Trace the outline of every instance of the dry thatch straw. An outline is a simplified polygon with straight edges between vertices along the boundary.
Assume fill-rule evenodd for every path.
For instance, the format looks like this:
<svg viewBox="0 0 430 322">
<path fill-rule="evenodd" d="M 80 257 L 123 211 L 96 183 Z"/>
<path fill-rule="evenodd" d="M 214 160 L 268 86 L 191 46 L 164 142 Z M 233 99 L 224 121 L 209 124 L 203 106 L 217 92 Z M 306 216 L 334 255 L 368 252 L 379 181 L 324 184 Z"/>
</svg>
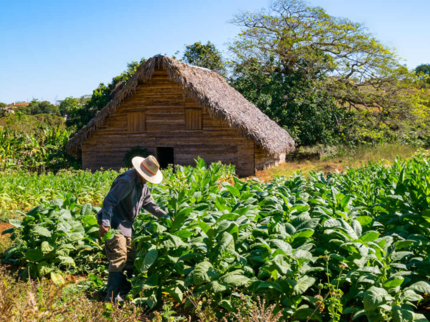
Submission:
<svg viewBox="0 0 430 322">
<path fill-rule="evenodd" d="M 133 76 L 124 86 L 119 86 L 113 92 L 113 99 L 85 126 L 69 141 L 66 147 L 67 153 L 80 157 L 83 142 L 89 138 L 93 132 L 103 125 L 107 118 L 115 113 L 125 99 L 134 93 L 138 85 L 150 82 L 155 69 L 165 69 L 171 81 L 182 85 L 184 94 L 193 98 L 202 106 L 207 108 L 211 116 L 219 118 L 235 129 L 241 134 L 251 139 L 265 150 L 270 155 L 276 155 L 282 153 L 288 153 L 294 151 L 294 142 L 288 132 L 279 126 L 255 106 L 249 102 L 226 82 L 224 78 L 215 72 L 207 69 L 191 66 L 165 56 L 157 55 L 142 63 Z"/>
</svg>

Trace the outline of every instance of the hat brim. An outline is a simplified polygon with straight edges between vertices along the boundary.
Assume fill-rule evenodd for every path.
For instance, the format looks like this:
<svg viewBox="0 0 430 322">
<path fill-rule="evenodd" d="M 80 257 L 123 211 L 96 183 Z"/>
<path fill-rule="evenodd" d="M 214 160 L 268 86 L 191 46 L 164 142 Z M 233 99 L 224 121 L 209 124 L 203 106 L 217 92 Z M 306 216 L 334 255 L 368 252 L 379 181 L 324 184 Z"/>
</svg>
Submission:
<svg viewBox="0 0 430 322">
<path fill-rule="evenodd" d="M 145 158 L 141 157 L 133 157 L 132 162 L 133 166 L 140 175 L 147 181 L 154 184 L 158 184 L 162 182 L 163 178 L 163 174 L 159 169 L 155 175 L 153 175 L 143 168 L 142 163 Z"/>
</svg>

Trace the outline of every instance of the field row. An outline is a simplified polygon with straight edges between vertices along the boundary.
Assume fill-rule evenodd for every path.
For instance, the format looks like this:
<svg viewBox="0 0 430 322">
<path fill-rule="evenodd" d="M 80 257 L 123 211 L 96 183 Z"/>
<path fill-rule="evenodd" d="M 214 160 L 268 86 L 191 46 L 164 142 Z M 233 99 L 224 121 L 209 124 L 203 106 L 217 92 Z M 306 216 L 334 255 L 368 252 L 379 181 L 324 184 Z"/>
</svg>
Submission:
<svg viewBox="0 0 430 322">
<path fill-rule="evenodd" d="M 312 172 L 308 178 L 298 175 L 291 178 L 276 178 L 268 184 L 255 179 L 245 182 L 235 179 L 229 183 L 223 180 L 226 174 L 223 167 L 216 164 L 207 167 L 201 159 L 195 168 L 186 167 L 167 174 L 165 183 L 151 188 L 154 199 L 175 218 L 173 222 L 168 219 L 157 220 L 147 213 L 142 213 L 135 224 L 135 242 L 137 250 L 132 290 L 129 298 L 154 310 L 167 298 L 183 305 L 184 309 L 191 308 L 190 292 L 214 310 L 220 318 L 243 307 L 244 299 L 252 300 L 259 296 L 276 305 L 276 309 L 288 320 L 297 321 L 425 321 L 430 299 L 430 259 L 430 166 L 426 157 L 419 156 L 407 161 L 396 160 L 391 167 L 378 164 L 327 176 Z M 105 269 L 94 214 L 98 209 L 89 204 L 80 206 L 74 196 L 69 196 L 43 203 L 26 214 L 22 221 L 12 221 L 16 246 L 7 252 L 7 258 L 31 270 L 24 273 L 41 277 L 49 274 L 56 282 L 61 282 L 61 272 L 95 272 Z"/>
</svg>

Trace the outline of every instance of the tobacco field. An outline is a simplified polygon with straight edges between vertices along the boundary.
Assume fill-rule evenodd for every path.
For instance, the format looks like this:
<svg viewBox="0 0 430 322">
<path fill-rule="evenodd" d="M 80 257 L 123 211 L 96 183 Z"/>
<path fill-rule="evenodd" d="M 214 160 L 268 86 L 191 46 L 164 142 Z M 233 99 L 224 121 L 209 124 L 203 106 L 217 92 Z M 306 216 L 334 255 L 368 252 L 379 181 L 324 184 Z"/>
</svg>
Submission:
<svg viewBox="0 0 430 322">
<path fill-rule="evenodd" d="M 285 321 L 428 321 L 430 310 L 430 166 L 427 156 L 419 155 L 409 160 L 397 159 L 392 165 L 374 164 L 328 175 L 312 172 L 307 178 L 299 174 L 289 178 L 279 177 L 267 183 L 255 179 L 243 180 L 231 176 L 231 170 L 218 164 L 207 165 L 199 158 L 196 167 L 178 167 L 175 172 L 166 171 L 164 183 L 151 188 L 154 200 L 175 219 L 158 219 L 143 211 L 135 223 L 134 239 L 137 255 L 130 299 L 149 309 L 155 309 L 168 299 L 186 309 L 192 309 L 190 294 L 212 308 L 219 318 L 243 308 L 258 296 L 275 305 Z M 100 209 L 95 207 L 102 198 L 90 198 L 78 190 L 86 186 L 76 181 L 51 198 L 45 190 L 51 188 L 48 183 L 41 191 L 45 191 L 39 204 L 21 217 L 10 221 L 15 226 L 3 233 L 11 233 L 14 244 L 6 253 L 6 260 L 21 266 L 26 275 L 41 278 L 46 276 L 61 284 L 63 274 L 102 273 L 106 264 L 94 214 Z M 97 196 L 105 194 L 110 186 L 92 190 Z M 112 171 L 108 179 L 99 181 L 108 182 L 116 176 Z"/>
</svg>

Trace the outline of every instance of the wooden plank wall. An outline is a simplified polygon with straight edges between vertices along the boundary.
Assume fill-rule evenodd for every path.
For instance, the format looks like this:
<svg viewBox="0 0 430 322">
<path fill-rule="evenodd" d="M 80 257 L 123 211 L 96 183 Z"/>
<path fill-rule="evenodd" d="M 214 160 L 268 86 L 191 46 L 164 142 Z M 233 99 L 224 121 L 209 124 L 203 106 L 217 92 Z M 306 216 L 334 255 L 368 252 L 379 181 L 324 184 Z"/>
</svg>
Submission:
<svg viewBox="0 0 430 322">
<path fill-rule="evenodd" d="M 261 147 L 257 146 L 255 148 L 255 164 L 256 170 L 262 170 L 273 167 L 285 162 L 286 156 L 286 154 L 284 153 L 274 156 L 268 156 L 264 150 Z"/>
<path fill-rule="evenodd" d="M 177 84 L 170 81 L 166 72 L 157 70 L 150 83 L 138 85 L 135 94 L 125 100 L 115 114 L 109 117 L 104 124 L 83 144 L 82 151 L 83 167 L 93 170 L 99 169 L 100 167 L 118 169 L 124 166 L 123 158 L 126 152 L 136 145 L 145 148 L 152 154 L 156 155 L 156 147 L 174 147 L 175 163 L 182 165 L 195 165 L 194 159 L 199 156 L 203 158 L 209 163 L 219 161 L 236 165 L 238 176 L 249 176 L 255 174 L 254 153 L 254 142 L 241 136 L 233 129 L 216 119 L 211 117 L 206 109 L 199 106 L 193 99 L 184 97 L 181 87 Z M 202 130 L 193 130 L 187 129 L 185 113 L 189 109 L 197 109 L 201 111 Z M 192 111 L 192 126 L 198 126 L 197 113 Z M 137 119 L 146 124 L 136 123 Z"/>
</svg>

